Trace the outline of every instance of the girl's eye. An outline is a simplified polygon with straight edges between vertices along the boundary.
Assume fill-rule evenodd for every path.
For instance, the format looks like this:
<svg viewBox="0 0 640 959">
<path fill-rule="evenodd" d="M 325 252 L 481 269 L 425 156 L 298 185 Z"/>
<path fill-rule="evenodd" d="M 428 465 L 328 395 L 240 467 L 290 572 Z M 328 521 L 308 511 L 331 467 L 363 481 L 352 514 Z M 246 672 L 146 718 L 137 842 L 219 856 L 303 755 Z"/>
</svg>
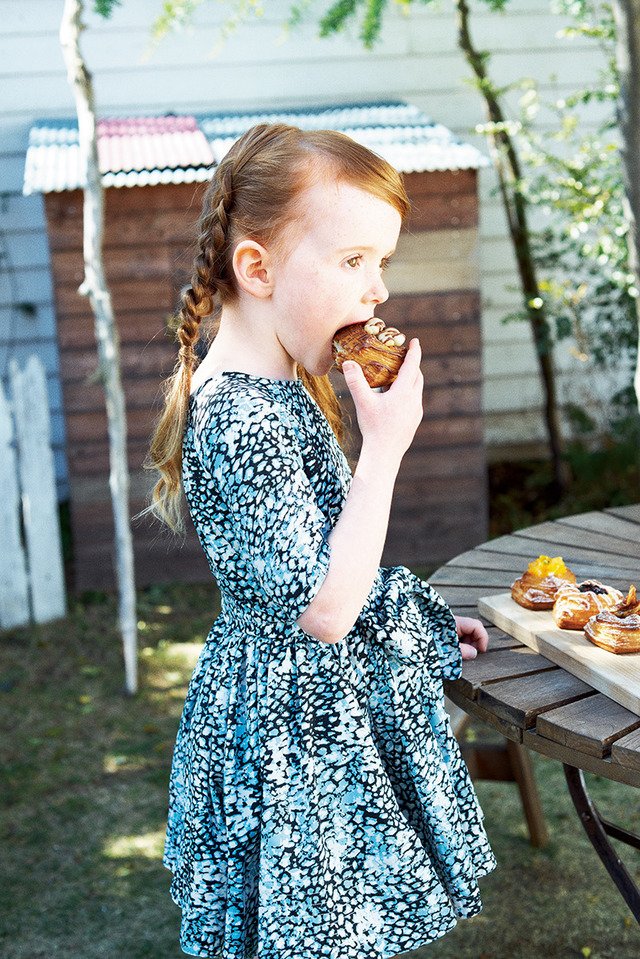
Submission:
<svg viewBox="0 0 640 959">
<path fill-rule="evenodd" d="M 380 264 L 380 269 L 383 271 L 387 269 L 390 265 L 391 263 L 391 259 L 390 257 L 387 257 L 383 258 Z"/>
<path fill-rule="evenodd" d="M 346 264 L 351 268 L 357 267 L 361 259 L 361 255 L 355 255 L 346 260 Z"/>
</svg>

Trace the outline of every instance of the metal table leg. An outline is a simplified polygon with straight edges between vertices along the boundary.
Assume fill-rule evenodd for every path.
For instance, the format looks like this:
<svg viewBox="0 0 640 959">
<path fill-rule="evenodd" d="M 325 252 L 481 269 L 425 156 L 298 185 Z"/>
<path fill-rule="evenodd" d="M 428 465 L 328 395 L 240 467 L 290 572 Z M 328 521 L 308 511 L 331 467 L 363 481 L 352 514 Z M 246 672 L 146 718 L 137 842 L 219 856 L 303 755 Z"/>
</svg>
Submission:
<svg viewBox="0 0 640 959">
<path fill-rule="evenodd" d="M 634 916 L 640 924 L 640 891 L 609 840 L 610 836 L 640 850 L 640 836 L 609 822 L 602 818 L 588 793 L 582 771 L 567 764 L 563 764 L 566 779 L 571 797 L 586 833 L 594 848 Z"/>
</svg>

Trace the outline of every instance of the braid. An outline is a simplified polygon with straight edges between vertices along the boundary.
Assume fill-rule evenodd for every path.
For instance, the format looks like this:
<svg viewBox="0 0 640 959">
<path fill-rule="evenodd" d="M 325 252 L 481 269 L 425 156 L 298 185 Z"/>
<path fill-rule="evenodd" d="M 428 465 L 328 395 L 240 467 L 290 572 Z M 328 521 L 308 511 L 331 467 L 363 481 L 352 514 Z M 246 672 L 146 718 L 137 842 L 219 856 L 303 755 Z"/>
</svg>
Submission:
<svg viewBox="0 0 640 959">
<path fill-rule="evenodd" d="M 195 347 L 199 337 L 202 318 L 214 312 L 216 294 L 228 295 L 231 283 L 228 271 L 229 214 L 233 201 L 231 163 L 223 161 L 209 191 L 199 226 L 199 253 L 195 259 L 191 285 L 183 294 L 176 337 L 179 344 L 178 358 L 174 371 L 165 383 L 165 406 L 150 446 L 147 468 L 158 470 L 160 474 L 152 493 L 151 510 L 176 532 L 182 532 L 184 525 L 181 504 L 181 469 L 183 436 L 191 389 L 192 376 L 197 364 Z"/>
</svg>

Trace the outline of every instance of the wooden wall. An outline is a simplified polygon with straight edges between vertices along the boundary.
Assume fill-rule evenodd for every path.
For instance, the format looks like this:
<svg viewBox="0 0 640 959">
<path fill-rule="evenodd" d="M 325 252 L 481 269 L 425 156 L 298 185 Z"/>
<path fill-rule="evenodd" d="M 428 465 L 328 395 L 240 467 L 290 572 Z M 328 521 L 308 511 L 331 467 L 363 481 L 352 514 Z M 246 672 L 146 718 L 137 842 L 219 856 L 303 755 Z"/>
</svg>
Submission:
<svg viewBox="0 0 640 959">
<path fill-rule="evenodd" d="M 455 10 L 448 4 L 392 4 L 385 13 L 382 38 L 372 51 L 363 50 L 355 23 L 341 36 L 319 39 L 317 33 L 318 10 L 312 4 L 299 28 L 283 44 L 283 25 L 292 3 L 279 0 L 264 5 L 264 16 L 250 19 L 212 56 L 229 5 L 206 2 L 197 7 L 194 27 L 172 33 L 147 57 L 151 25 L 162 6 L 158 0 L 138 0 L 117 5 L 108 21 L 97 15 L 89 3 L 85 4 L 86 31 L 81 41 L 94 81 L 98 108 L 101 116 L 268 109 L 319 104 L 403 99 L 486 151 L 486 141 L 474 128 L 485 119 L 482 101 L 468 80 L 470 72 L 457 46 Z M 65 494 L 64 432 L 53 315 L 53 294 L 41 196 L 21 196 L 29 125 L 42 118 L 75 117 L 74 97 L 68 84 L 58 37 L 62 4 L 44 0 L 3 3 L 0 36 L 0 178 L 2 182 L 2 255 L 0 259 L 0 376 L 5 374 L 8 356 L 23 358 L 35 349 L 48 371 L 61 499 Z M 509 446 L 543 437 L 542 405 L 535 353 L 526 324 L 501 322 L 518 306 L 515 264 L 495 179 L 490 169 L 480 174 L 480 284 L 482 301 L 485 440 L 488 447 Z M 473 37 L 480 49 L 491 51 L 491 74 L 497 84 L 508 89 L 508 116 L 518 116 L 519 78 L 534 77 L 546 102 L 566 96 L 600 71 L 603 60 L 596 44 L 579 37 L 562 41 L 557 34 L 567 20 L 550 12 L 548 0 L 511 0 L 503 14 L 480 0 L 471 0 Z M 568 375 L 580 367 L 566 343 L 557 360 Z M 588 129 L 600 121 L 602 108 L 594 101 L 585 111 Z M 542 110 L 537 122 L 539 130 L 555 122 L 550 110 Z"/>
<path fill-rule="evenodd" d="M 384 562 L 432 566 L 486 539 L 486 493 L 481 404 L 481 331 L 476 253 L 478 212 L 475 171 L 411 174 L 406 180 L 415 208 L 409 231 L 404 234 L 387 277 L 392 297 L 379 311 L 386 321 L 421 339 L 425 355 L 425 419 L 400 472 Z M 159 404 L 161 379 L 172 369 L 176 350 L 166 331 L 166 317 L 175 310 L 182 285 L 188 279 L 202 187 L 171 185 L 106 191 L 105 266 L 118 323 L 129 432 L 129 464 L 132 475 L 132 515 L 143 508 L 150 478 L 142 467 Z M 113 536 L 108 481 L 108 442 L 103 390 L 96 378 L 97 356 L 89 303 L 76 292 L 83 273 L 81 246 L 81 194 L 76 192 L 47 195 L 46 206 L 54 283 L 66 428 L 71 511 L 75 561 L 74 584 L 78 590 L 110 588 L 114 581 L 112 550 Z M 199 581 L 210 575 L 194 533 L 181 544 L 144 518 L 134 523 L 137 584 L 142 585 L 179 579 Z M 344 392 L 344 381 L 336 374 L 336 388 Z"/>
</svg>

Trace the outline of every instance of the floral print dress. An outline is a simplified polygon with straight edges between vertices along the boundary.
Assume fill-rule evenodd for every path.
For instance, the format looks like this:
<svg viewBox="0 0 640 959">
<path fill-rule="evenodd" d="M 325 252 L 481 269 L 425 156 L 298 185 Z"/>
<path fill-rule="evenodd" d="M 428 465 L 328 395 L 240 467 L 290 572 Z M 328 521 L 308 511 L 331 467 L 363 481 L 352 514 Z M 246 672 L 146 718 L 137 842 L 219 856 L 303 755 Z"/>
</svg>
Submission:
<svg viewBox="0 0 640 959">
<path fill-rule="evenodd" d="M 301 383 L 228 372 L 205 382 L 191 399 L 183 452 L 184 486 L 192 517 L 222 595 L 222 610 L 206 642 L 189 687 L 174 754 L 165 863 L 173 872 L 171 895 L 182 911 L 181 947 L 188 955 L 229 959 L 382 959 L 415 948 L 447 933 L 458 917 L 475 915 L 481 908 L 477 880 L 495 866 L 482 824 L 482 815 L 443 707 L 442 678 L 459 675 L 460 655 L 452 614 L 438 593 L 403 567 L 380 570 L 361 615 L 349 635 L 335 645 L 318 642 L 295 624 L 322 584 L 329 563 L 328 535 L 340 514 L 351 480 L 350 470 L 324 416 Z"/>
</svg>

